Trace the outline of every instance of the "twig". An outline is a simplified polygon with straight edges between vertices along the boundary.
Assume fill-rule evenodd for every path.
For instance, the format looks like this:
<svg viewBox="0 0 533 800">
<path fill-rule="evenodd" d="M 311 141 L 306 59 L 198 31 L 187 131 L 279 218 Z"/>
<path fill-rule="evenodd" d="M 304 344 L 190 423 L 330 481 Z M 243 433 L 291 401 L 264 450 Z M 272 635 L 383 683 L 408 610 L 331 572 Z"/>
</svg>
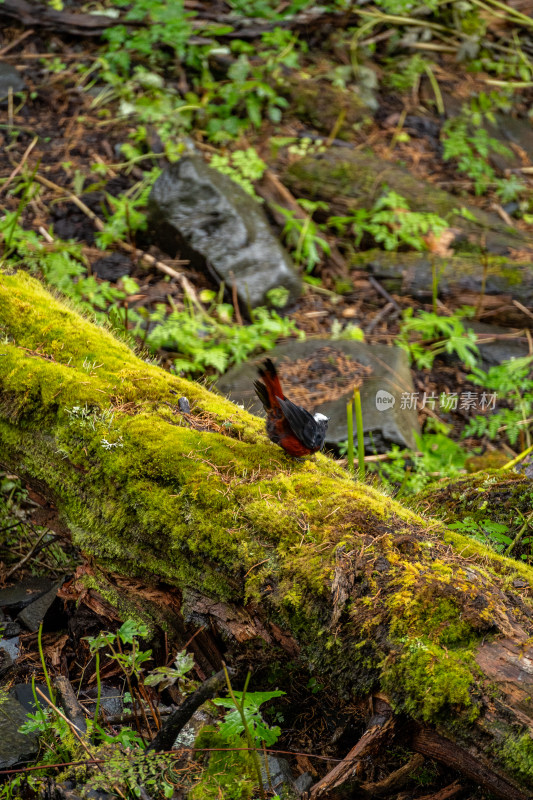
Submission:
<svg viewBox="0 0 533 800">
<path fill-rule="evenodd" d="M 6 580 L 28 561 L 34 553 L 45 536 L 50 533 L 47 528 L 45 531 L 43 531 L 35 543 L 30 549 L 27 553 L 18 563 L 11 567 L 5 575 L 3 580 Z"/>
<path fill-rule="evenodd" d="M 33 140 L 28 146 L 25 151 L 20 162 L 9 176 L 6 181 L 1 188 L 2 193 L 6 189 L 22 168 L 27 159 L 35 145 L 38 141 L 38 135 Z"/>
<path fill-rule="evenodd" d="M 235 317 L 237 324 L 242 326 L 243 322 L 239 306 L 238 294 L 237 289 L 237 285 L 233 271 L 230 271 L 229 274 L 232 281 L 232 288 L 231 286 L 232 294 L 232 301 L 235 312 Z"/>
<path fill-rule="evenodd" d="M 33 35 L 34 31 L 33 29 L 29 29 L 16 39 L 4 47 L 0 52 L 0 57 L 4 56 L 11 50 L 18 45 L 24 40 L 30 36 Z"/>
<path fill-rule="evenodd" d="M 385 298 L 388 302 L 393 304 L 394 307 L 400 314 L 402 310 L 401 307 L 398 303 L 389 293 L 373 276 L 369 276 L 368 280 L 375 290 Z"/>
<path fill-rule="evenodd" d="M 515 306 L 530 318 L 533 319 L 533 314 L 530 310 L 517 300 L 513 299 L 512 302 Z"/>
</svg>

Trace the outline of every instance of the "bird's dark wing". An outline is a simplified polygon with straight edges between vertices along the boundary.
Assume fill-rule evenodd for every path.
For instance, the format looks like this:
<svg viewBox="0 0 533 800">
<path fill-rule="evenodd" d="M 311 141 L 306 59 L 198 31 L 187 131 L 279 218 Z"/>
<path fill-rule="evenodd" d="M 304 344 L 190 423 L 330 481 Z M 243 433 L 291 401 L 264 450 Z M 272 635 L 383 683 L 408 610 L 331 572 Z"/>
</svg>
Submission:
<svg viewBox="0 0 533 800">
<path fill-rule="evenodd" d="M 319 425 L 314 418 L 308 411 L 289 400 L 277 398 L 283 413 L 292 431 L 303 444 L 311 450 L 317 450 L 321 448 L 323 444 L 325 431 L 324 426 Z"/>
<path fill-rule="evenodd" d="M 268 411 L 270 410 L 270 403 L 266 386 L 262 382 L 258 381 L 254 381 L 254 385 L 255 391 L 265 410 Z"/>
</svg>

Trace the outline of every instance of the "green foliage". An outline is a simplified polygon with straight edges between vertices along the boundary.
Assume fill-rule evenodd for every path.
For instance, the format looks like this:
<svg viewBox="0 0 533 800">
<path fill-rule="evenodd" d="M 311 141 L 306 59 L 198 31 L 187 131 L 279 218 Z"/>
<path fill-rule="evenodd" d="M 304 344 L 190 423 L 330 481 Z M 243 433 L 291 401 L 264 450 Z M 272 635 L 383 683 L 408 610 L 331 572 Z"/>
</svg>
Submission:
<svg viewBox="0 0 533 800">
<path fill-rule="evenodd" d="M 464 436 L 487 437 L 494 440 L 504 431 L 511 445 L 516 443 L 521 433 L 526 436 L 528 446 L 530 437 L 530 424 L 525 422 L 533 415 L 533 377 L 532 373 L 533 357 L 528 356 L 510 360 L 489 368 L 488 373 L 475 365 L 468 377 L 471 382 L 496 395 L 500 408 L 489 415 L 478 415 L 465 426 Z M 509 407 L 501 407 L 505 402 Z"/>
<path fill-rule="evenodd" d="M 107 215 L 103 230 L 95 233 L 95 239 L 99 247 L 105 250 L 112 244 L 119 241 L 133 241 L 135 233 L 140 230 L 145 230 L 147 226 L 147 219 L 144 212 L 152 186 L 162 171 L 155 167 L 145 177 L 142 182 L 138 184 L 131 190 L 118 197 L 114 197 L 106 193 L 106 200 L 113 212 Z"/>
<path fill-rule="evenodd" d="M 247 726 L 256 744 L 260 747 L 263 743 L 270 748 L 277 740 L 281 732 L 279 726 L 269 727 L 263 719 L 260 710 L 260 706 L 273 699 L 284 695 L 284 691 L 260 692 L 249 692 L 245 694 L 234 690 L 234 694 L 238 702 L 241 703 Z M 244 726 L 239 713 L 232 698 L 214 698 L 213 703 L 228 709 L 223 722 L 218 726 L 219 733 L 228 739 L 244 733 Z"/>
<path fill-rule="evenodd" d="M 292 321 L 265 307 L 254 309 L 252 323 L 245 326 L 232 323 L 234 307 L 224 303 L 212 303 L 206 311 L 190 306 L 183 310 L 175 308 L 169 313 L 167 305 L 161 304 L 152 312 L 130 308 L 128 312 L 129 334 L 133 337 L 141 337 L 145 346 L 155 352 L 160 348 L 170 348 L 181 353 L 175 361 L 175 370 L 189 374 L 198 374 L 210 369 L 222 374 L 230 365 L 241 363 L 253 353 L 271 349 L 279 339 L 296 335 L 300 338 L 305 338 Z M 18 225 L 13 211 L 0 221 L 0 240 L 8 234 L 12 251 L 11 263 L 24 263 L 25 267 L 42 274 L 46 281 L 72 299 L 79 308 L 92 314 L 102 323 L 112 322 L 117 329 L 125 331 L 125 317 L 124 302 L 129 295 L 138 293 L 137 282 L 125 275 L 121 280 L 122 289 L 88 274 L 81 244 L 56 240 L 51 244 L 33 231 L 27 231 Z M 107 235 L 112 238 L 125 232 L 121 226 L 129 219 L 123 211 L 127 206 L 122 202 L 117 205 L 117 212 L 107 229 Z M 287 303 L 287 292 L 281 287 L 270 291 L 271 303 L 281 306 Z"/>
<path fill-rule="evenodd" d="M 438 238 L 450 225 L 436 213 L 411 211 L 407 200 L 392 190 L 388 191 L 378 198 L 371 209 L 357 209 L 347 216 L 336 216 L 328 218 L 328 224 L 343 234 L 348 230 L 354 235 L 356 247 L 359 247 L 365 234 L 371 235 L 377 244 L 382 244 L 385 250 L 395 250 L 402 246 L 419 251 L 427 250 L 428 246 L 425 238 L 429 233 Z"/>
<path fill-rule="evenodd" d="M 16 216 L 14 212 L 9 212 L 0 223 L 0 240 L 9 241 L 10 248 L 14 251 L 10 259 L 12 264 L 20 263 L 34 272 L 41 273 L 48 284 L 58 289 L 73 300 L 83 310 L 91 313 L 102 322 L 106 322 L 111 308 L 117 309 L 127 296 L 128 292 L 113 286 L 106 281 L 99 282 L 94 275 L 87 275 L 87 264 L 80 244 L 59 240 L 49 243 L 34 231 L 26 230 L 13 222 Z M 130 279 L 128 287 L 130 293 L 138 290 L 137 284 Z"/>
<path fill-rule="evenodd" d="M 467 307 L 462 307 L 446 318 L 433 312 L 421 311 L 415 316 L 411 307 L 404 311 L 400 334 L 396 341 L 399 346 L 406 350 L 415 362 L 418 369 L 431 369 L 435 357 L 444 353 L 458 356 L 463 363 L 472 368 L 475 366 L 477 357 L 479 353 L 476 334 L 470 329 L 465 329 L 463 318 L 473 316 L 474 309 Z M 414 341 L 410 340 L 413 333 L 418 338 Z"/>
<path fill-rule="evenodd" d="M 151 316 L 151 321 L 158 323 L 147 336 L 146 343 L 151 349 L 156 350 L 162 347 L 180 351 L 180 356 L 174 360 L 174 370 L 188 374 L 201 373 L 212 369 L 221 374 L 231 365 L 241 363 L 253 353 L 271 349 L 279 338 L 296 335 L 304 339 L 304 334 L 296 328 L 294 322 L 279 315 L 276 311 L 261 307 L 253 309 L 253 322 L 249 325 L 236 325 L 231 322 L 234 311 L 232 305 L 219 303 L 212 306 L 208 312 L 203 313 L 190 307 L 182 311 L 175 308 L 169 315 L 165 306 L 161 304 Z"/>
<path fill-rule="evenodd" d="M 469 105 L 463 105 L 461 114 L 446 121 L 442 128 L 443 142 L 443 160 L 455 160 L 459 171 L 465 174 L 473 182 L 474 190 L 477 195 L 482 195 L 492 186 L 503 202 L 516 199 L 525 189 L 524 184 L 515 176 L 503 179 L 497 178 L 495 169 L 490 162 L 491 153 L 508 157 L 512 155 L 508 147 L 498 139 L 490 135 L 484 126 L 484 121 L 494 124 L 496 120 L 494 112 L 501 104 L 500 96 L 495 93 L 489 94 L 481 93 L 478 97 L 473 99 Z"/>
<path fill-rule="evenodd" d="M 489 519 L 481 519 L 476 521 L 471 517 L 466 516 L 462 521 L 448 524 L 448 527 L 459 532 L 470 536 L 483 544 L 492 547 L 497 553 L 504 553 L 513 540 L 509 535 L 509 526 Z"/>
<path fill-rule="evenodd" d="M 412 14 L 414 10 L 423 8 L 426 11 L 436 11 L 439 5 L 438 0 L 429 0 L 428 2 L 420 3 L 415 0 L 376 0 L 376 4 L 384 9 L 388 14 L 395 15 L 408 16 Z"/>
<path fill-rule="evenodd" d="M 131 64 L 132 57 L 144 57 L 150 65 L 157 64 L 159 60 L 170 61 L 172 57 L 182 58 L 186 55 L 187 43 L 193 32 L 189 20 L 191 15 L 185 12 L 183 0 L 168 0 L 163 4 L 147 0 L 115 0 L 115 5 L 128 8 L 124 14 L 125 21 L 142 24 L 129 27 L 123 25 L 111 26 L 102 34 L 108 43 L 108 59 L 111 66 L 122 76 L 127 77 Z"/>
<path fill-rule="evenodd" d="M 369 470 L 377 473 L 382 483 L 398 497 L 415 495 L 439 476 L 444 475 L 450 478 L 462 474 L 468 453 L 449 437 L 447 427 L 439 423 L 437 432 L 427 432 L 416 438 L 418 452 L 403 450 L 394 444 L 389 452 L 387 461 L 369 464 Z"/>
<path fill-rule="evenodd" d="M 215 726 L 204 726 L 195 742 L 195 748 L 201 749 L 208 748 L 214 751 L 205 755 L 205 764 L 201 778 L 190 791 L 188 796 L 193 800 L 218 800 L 222 797 L 226 800 L 248 800 L 255 796 L 256 781 L 254 777 L 254 767 L 251 754 L 247 752 L 245 740 L 240 736 L 228 737 L 220 733 Z"/>
<path fill-rule="evenodd" d="M 116 633 L 102 632 L 97 637 L 86 637 L 91 652 L 95 653 L 102 648 L 107 648 L 109 658 L 117 663 L 127 677 L 135 676 L 138 680 L 144 670 L 144 664 L 152 658 L 152 650 L 141 651 L 139 645 L 139 637 L 147 637 L 149 628 L 143 623 L 137 623 L 132 620 L 126 620 Z"/>
<path fill-rule="evenodd" d="M 154 800 L 170 800 L 174 795 L 177 779 L 179 782 L 179 773 L 174 773 L 173 766 L 175 759 L 171 754 L 147 752 L 137 744 L 136 750 L 124 751 L 117 747 L 103 747 L 100 753 L 106 756 L 102 770 L 93 770 L 84 783 L 84 797 L 89 797 L 102 792 L 115 794 L 116 789 L 120 788 L 122 795 L 133 800 L 147 795 Z"/>
<path fill-rule="evenodd" d="M 178 654 L 174 662 L 174 667 L 160 667 L 156 668 L 148 675 L 144 679 L 144 685 L 157 687 L 162 691 L 172 685 L 177 685 L 182 692 L 188 693 L 195 688 L 197 684 L 185 675 L 194 667 L 194 656 L 182 649 Z"/>
<path fill-rule="evenodd" d="M 191 798 L 195 800 L 209 800 L 222 797 L 238 800 L 246 800 L 251 797 L 255 786 L 260 784 L 262 797 L 264 795 L 258 757 L 256 752 L 250 752 L 250 748 L 260 748 L 265 745 L 271 747 L 277 740 L 281 732 L 279 727 L 266 725 L 259 708 L 265 703 L 286 693 L 280 691 L 247 693 L 248 676 L 244 691 L 234 691 L 229 684 L 230 698 L 215 698 L 212 702 L 216 705 L 228 709 L 223 721 L 219 721 L 217 727 L 209 726 L 203 728 L 195 743 L 196 748 L 212 748 L 207 766 L 199 783 L 192 789 Z"/>
<path fill-rule="evenodd" d="M 253 183 L 261 178 L 267 167 L 264 161 L 259 157 L 255 148 L 250 147 L 245 150 L 237 150 L 225 155 L 215 154 L 211 157 L 210 166 L 227 175 L 255 199 L 262 203 L 262 199 L 256 194 Z"/>
<path fill-rule="evenodd" d="M 387 83 L 393 88 L 401 92 L 405 92 L 411 90 L 415 85 L 419 79 L 426 71 L 429 61 L 419 53 L 416 53 L 411 57 L 386 61 L 388 68 L 385 78 Z"/>
<path fill-rule="evenodd" d="M 311 273 L 322 260 L 325 255 L 329 255 L 331 251 L 329 243 L 319 232 L 322 228 L 312 220 L 312 214 L 318 209 L 328 210 L 328 206 L 325 202 L 301 199 L 296 202 L 308 213 L 304 218 L 297 215 L 295 211 L 286 209 L 276 204 L 276 208 L 286 219 L 283 234 L 295 262 L 304 267 L 307 273 Z"/>
</svg>

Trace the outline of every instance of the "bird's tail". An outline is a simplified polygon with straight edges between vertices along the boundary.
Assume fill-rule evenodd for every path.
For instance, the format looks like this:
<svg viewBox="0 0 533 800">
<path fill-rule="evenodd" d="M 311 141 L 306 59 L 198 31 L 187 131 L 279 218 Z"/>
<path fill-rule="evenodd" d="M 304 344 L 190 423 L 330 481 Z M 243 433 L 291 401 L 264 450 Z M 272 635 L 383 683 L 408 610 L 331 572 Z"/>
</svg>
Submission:
<svg viewBox="0 0 533 800">
<path fill-rule="evenodd" d="M 258 373 L 263 382 L 257 381 L 254 382 L 255 390 L 264 407 L 267 411 L 272 408 L 279 406 L 278 399 L 284 399 L 284 396 L 278 374 L 274 364 L 270 359 L 266 359 L 258 369 Z"/>
</svg>

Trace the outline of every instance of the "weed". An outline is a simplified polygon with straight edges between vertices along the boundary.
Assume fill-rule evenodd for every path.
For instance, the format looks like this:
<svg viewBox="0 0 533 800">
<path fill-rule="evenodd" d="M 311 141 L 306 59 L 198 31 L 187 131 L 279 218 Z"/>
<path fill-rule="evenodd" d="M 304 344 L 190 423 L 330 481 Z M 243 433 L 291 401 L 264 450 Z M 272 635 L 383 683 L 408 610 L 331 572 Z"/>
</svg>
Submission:
<svg viewBox="0 0 533 800">
<path fill-rule="evenodd" d="M 153 351 L 160 348 L 177 349 L 181 355 L 174 360 L 174 369 L 178 372 L 193 374 L 213 370 L 222 374 L 230 365 L 240 363 L 248 358 L 254 352 L 271 349 L 279 338 L 297 335 L 304 339 L 304 333 L 298 330 L 292 321 L 279 315 L 276 311 L 261 307 L 253 309 L 253 322 L 249 325 L 243 326 L 232 324 L 234 309 L 230 304 L 217 303 L 203 314 L 189 306 L 186 310 L 174 309 L 169 315 L 166 306 L 160 304 L 150 317 L 152 323 L 158 323 L 147 336 L 146 343 Z"/>
<path fill-rule="evenodd" d="M 463 173 L 472 181 L 474 190 L 477 195 L 483 194 L 492 186 L 503 202 L 514 200 L 523 193 L 525 186 L 515 175 L 503 179 L 497 177 L 496 172 L 490 161 L 491 154 L 497 154 L 507 157 L 512 155 L 508 147 L 499 140 L 489 134 L 483 125 L 485 121 L 494 124 L 495 120 L 494 111 L 502 105 L 506 106 L 505 99 L 493 92 L 489 95 L 482 93 L 469 104 L 463 104 L 461 114 L 446 121 L 442 129 L 443 143 L 443 160 L 455 160 L 459 171 Z"/>
<path fill-rule="evenodd" d="M 395 342 L 406 351 L 414 361 L 418 369 L 431 369 L 433 362 L 436 357 L 445 353 L 456 356 L 469 367 L 474 368 L 479 353 L 476 334 L 470 329 L 465 329 L 464 318 L 473 316 L 474 309 L 467 307 L 462 307 L 446 318 L 433 312 L 421 311 L 415 316 L 411 307 L 404 311 L 399 336 Z M 413 333 L 418 338 L 413 342 L 411 338 Z"/>
<path fill-rule="evenodd" d="M 451 478 L 462 474 L 468 453 L 458 444 L 450 439 L 448 426 L 434 420 L 429 420 L 428 423 L 433 423 L 433 431 L 431 425 L 426 425 L 427 433 L 415 436 L 418 452 L 403 450 L 394 444 L 389 452 L 387 462 L 369 463 L 369 471 L 377 472 L 383 485 L 399 497 L 403 497 L 416 494 L 431 482 L 442 475 Z"/>
<path fill-rule="evenodd" d="M 524 437 L 525 447 L 531 444 L 530 420 L 533 410 L 533 379 L 532 374 L 533 356 L 527 356 L 510 360 L 489 368 L 488 373 L 474 365 L 472 369 L 472 374 L 467 377 L 473 383 L 496 395 L 498 399 L 498 404 L 507 404 L 507 408 L 503 407 L 487 416 L 478 415 L 467 424 L 463 436 L 487 437 L 493 440 L 504 432 L 510 444 L 514 445 L 520 437 Z"/>
<path fill-rule="evenodd" d="M 266 170 L 266 164 L 258 155 L 254 147 L 250 147 L 245 150 L 237 150 L 227 155 L 214 154 L 211 158 L 210 166 L 227 175 L 244 189 L 249 194 L 260 202 L 263 202 L 256 193 L 252 182 L 259 180 Z"/>
<path fill-rule="evenodd" d="M 331 251 L 329 243 L 319 232 L 321 228 L 313 221 L 312 216 L 317 209 L 328 210 L 328 203 L 299 199 L 298 203 L 308 214 L 303 218 L 297 215 L 294 211 L 286 209 L 276 204 L 276 209 L 286 218 L 283 235 L 296 263 L 303 266 L 308 274 L 322 261 L 324 254 L 329 255 Z"/>
<path fill-rule="evenodd" d="M 104 250 L 114 243 L 120 241 L 128 241 L 133 245 L 135 238 L 135 233 L 140 230 L 145 230 L 147 226 L 147 218 L 144 212 L 152 186 L 162 171 L 157 168 L 153 168 L 150 173 L 147 173 L 142 181 L 117 198 L 106 193 L 106 200 L 113 213 L 107 214 L 103 229 L 95 234 L 95 239 L 99 247 Z"/>
<path fill-rule="evenodd" d="M 344 235 L 348 231 L 354 235 L 356 247 L 359 247 L 365 234 L 372 236 L 376 243 L 383 245 L 385 250 L 397 250 L 401 245 L 421 252 L 428 249 L 428 234 L 438 239 L 449 226 L 446 220 L 431 212 L 419 212 L 411 211 L 407 200 L 393 191 L 389 190 L 378 198 L 371 209 L 358 209 L 346 216 L 333 216 L 328 219 L 328 224 Z"/>
<path fill-rule="evenodd" d="M 489 519 L 483 519 L 476 521 L 470 517 L 465 517 L 462 521 L 451 523 L 447 527 L 465 534 L 484 544 L 492 547 L 496 552 L 503 553 L 513 540 L 509 535 L 509 529 L 507 525 L 495 522 Z"/>
</svg>

